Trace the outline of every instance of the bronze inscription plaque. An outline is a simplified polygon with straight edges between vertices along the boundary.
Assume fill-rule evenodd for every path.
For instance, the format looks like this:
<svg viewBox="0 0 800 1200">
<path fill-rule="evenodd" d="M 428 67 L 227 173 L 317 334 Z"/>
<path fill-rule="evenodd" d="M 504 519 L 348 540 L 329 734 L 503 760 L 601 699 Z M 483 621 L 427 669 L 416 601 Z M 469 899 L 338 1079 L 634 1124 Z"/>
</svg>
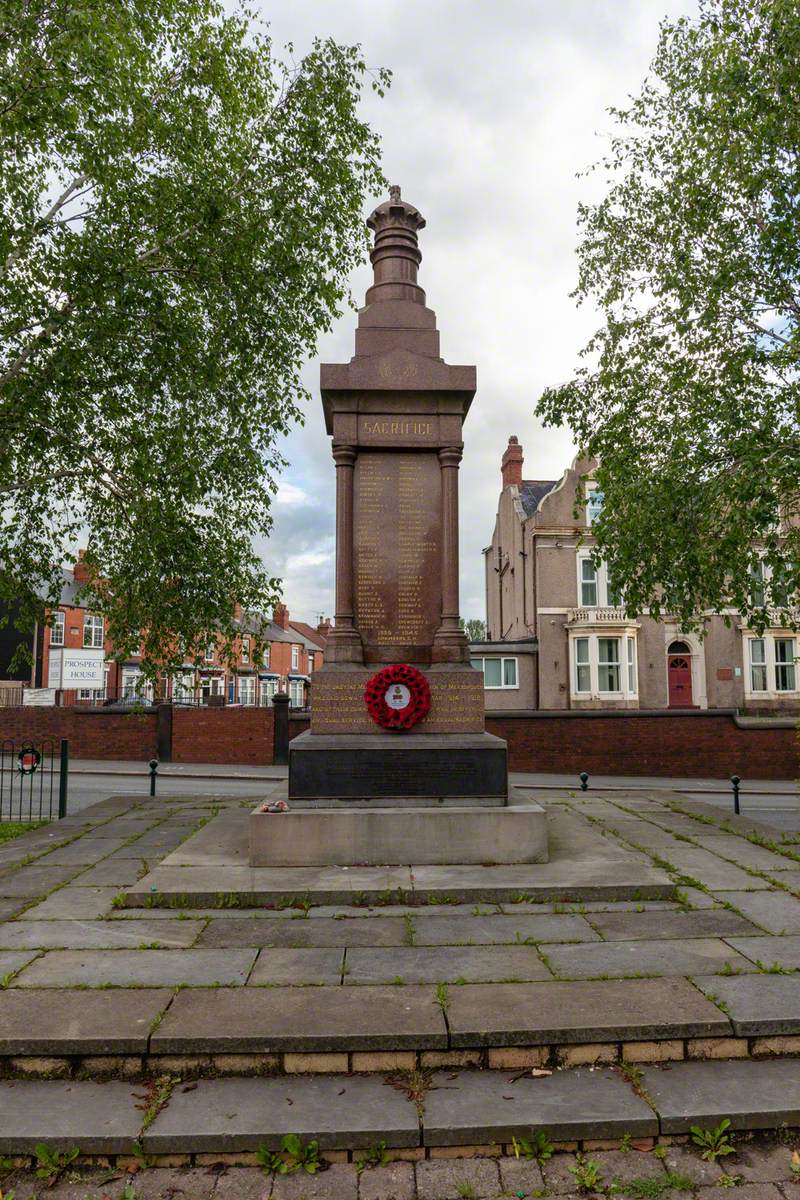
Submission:
<svg viewBox="0 0 800 1200">
<path fill-rule="evenodd" d="M 391 652 L 413 660 L 429 648 L 441 616 L 441 488 L 439 460 L 435 453 L 361 451 L 355 467 L 354 522 L 355 617 L 366 650 L 393 647 Z"/>
</svg>

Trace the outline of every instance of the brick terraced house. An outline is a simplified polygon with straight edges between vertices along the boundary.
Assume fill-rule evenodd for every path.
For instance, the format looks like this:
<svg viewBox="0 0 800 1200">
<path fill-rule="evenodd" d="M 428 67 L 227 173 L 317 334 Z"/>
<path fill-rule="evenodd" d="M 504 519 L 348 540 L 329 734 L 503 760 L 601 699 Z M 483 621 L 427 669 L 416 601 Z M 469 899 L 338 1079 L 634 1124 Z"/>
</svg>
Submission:
<svg viewBox="0 0 800 1200">
<path fill-rule="evenodd" d="M 331 623 L 320 618 L 318 631 L 302 622 L 290 622 L 287 605 L 278 603 L 263 635 L 265 644 L 261 661 L 255 661 L 255 623 L 244 614 L 237 616 L 241 631 L 237 645 L 238 656 L 235 669 L 221 659 L 217 640 L 211 635 L 203 658 L 198 662 L 187 661 L 181 671 L 171 677 L 164 676 L 156 697 L 153 684 L 143 681 L 140 655 L 134 654 L 121 662 L 114 657 L 114 647 L 101 614 L 90 611 L 77 596 L 86 572 L 80 557 L 73 570 L 65 569 L 61 603 L 53 613 L 53 625 L 37 626 L 33 641 L 33 665 L 29 680 L 33 689 L 47 689 L 52 680 L 51 661 L 52 653 L 73 650 L 102 650 L 104 654 L 104 686 L 66 689 L 58 697 L 63 704 L 168 701 L 179 704 L 266 706 L 278 690 L 289 692 L 291 708 L 308 708 L 312 673 L 323 664 L 325 639 Z"/>
<path fill-rule="evenodd" d="M 646 613 L 629 618 L 604 566 L 593 564 L 591 524 L 602 507 L 602 497 L 592 480 L 593 462 L 576 460 L 558 481 L 523 479 L 523 448 L 512 436 L 502 458 L 502 486 L 491 544 L 484 552 L 488 641 L 471 646 L 474 664 L 484 668 L 487 710 L 676 709 L 735 709 L 747 713 L 795 714 L 800 712 L 799 634 L 777 623 L 758 635 L 738 613 L 704 615 L 705 637 L 682 630 L 676 620 L 655 620 Z M 578 519 L 574 514 L 577 487 L 586 501 Z M 754 588 L 763 587 L 763 578 L 754 578 Z"/>
</svg>

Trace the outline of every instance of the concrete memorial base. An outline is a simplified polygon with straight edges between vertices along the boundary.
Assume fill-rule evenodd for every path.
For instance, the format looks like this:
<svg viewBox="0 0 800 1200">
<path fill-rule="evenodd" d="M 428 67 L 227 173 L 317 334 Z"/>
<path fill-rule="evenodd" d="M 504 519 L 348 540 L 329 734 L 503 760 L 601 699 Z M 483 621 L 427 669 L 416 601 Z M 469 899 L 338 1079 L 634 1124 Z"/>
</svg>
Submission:
<svg viewBox="0 0 800 1200">
<path fill-rule="evenodd" d="M 535 802 L 527 801 L 501 808 L 452 806 L 439 808 L 317 808 L 312 811 L 291 811 L 277 815 L 256 810 L 250 816 L 250 866 L 327 866 L 417 864 L 421 865 L 474 864 L 481 865 L 543 863 L 549 861 L 545 810 Z"/>
<path fill-rule="evenodd" d="M 290 741 L 288 798 L 292 809 L 302 805 L 328 808 L 340 804 L 371 804 L 383 807 L 387 803 L 408 806 L 416 804 L 505 805 L 507 801 L 507 742 L 486 732 L 463 734 L 434 734 L 428 733 L 314 734 L 307 731 Z"/>
</svg>

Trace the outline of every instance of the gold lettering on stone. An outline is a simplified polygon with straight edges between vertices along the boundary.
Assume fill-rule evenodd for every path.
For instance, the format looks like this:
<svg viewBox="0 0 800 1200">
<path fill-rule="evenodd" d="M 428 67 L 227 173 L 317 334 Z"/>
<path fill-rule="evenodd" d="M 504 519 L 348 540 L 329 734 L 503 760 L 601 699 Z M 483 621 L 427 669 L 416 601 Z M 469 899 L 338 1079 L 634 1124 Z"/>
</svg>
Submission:
<svg viewBox="0 0 800 1200">
<path fill-rule="evenodd" d="M 368 435 L 387 437 L 430 437 L 433 433 L 433 425 L 431 421 L 409 419 L 395 420 L 365 418 L 362 425 L 362 432 Z"/>
</svg>

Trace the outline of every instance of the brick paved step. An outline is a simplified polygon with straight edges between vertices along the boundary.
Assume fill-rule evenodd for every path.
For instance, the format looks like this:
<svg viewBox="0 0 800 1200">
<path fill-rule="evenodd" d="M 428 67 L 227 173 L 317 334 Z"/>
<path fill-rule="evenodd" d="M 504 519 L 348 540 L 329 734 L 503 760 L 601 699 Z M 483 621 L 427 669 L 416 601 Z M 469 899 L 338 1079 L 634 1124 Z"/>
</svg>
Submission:
<svg viewBox="0 0 800 1200">
<path fill-rule="evenodd" d="M 610 1068 L 556 1072 L 536 1077 L 497 1071 L 436 1072 L 429 1077 L 418 1108 L 413 1098 L 378 1076 L 338 1075 L 212 1080 L 176 1084 L 168 1100 L 146 1129 L 142 1127 L 147 1100 L 141 1085 L 74 1081 L 0 1082 L 0 1154 L 30 1154 L 39 1141 L 55 1149 L 78 1147 L 82 1153 L 128 1155 L 137 1140 L 148 1154 L 201 1154 L 256 1150 L 261 1145 L 275 1148 L 287 1132 L 318 1141 L 322 1150 L 357 1150 L 384 1140 L 389 1147 L 431 1149 L 450 1146 L 508 1146 L 512 1139 L 542 1129 L 554 1140 L 582 1142 L 683 1133 L 695 1122 L 706 1127 L 728 1116 L 735 1130 L 761 1130 L 800 1125 L 800 1076 L 796 1060 L 691 1062 L 644 1069 L 640 1087 L 634 1088 L 620 1071 Z"/>
</svg>

